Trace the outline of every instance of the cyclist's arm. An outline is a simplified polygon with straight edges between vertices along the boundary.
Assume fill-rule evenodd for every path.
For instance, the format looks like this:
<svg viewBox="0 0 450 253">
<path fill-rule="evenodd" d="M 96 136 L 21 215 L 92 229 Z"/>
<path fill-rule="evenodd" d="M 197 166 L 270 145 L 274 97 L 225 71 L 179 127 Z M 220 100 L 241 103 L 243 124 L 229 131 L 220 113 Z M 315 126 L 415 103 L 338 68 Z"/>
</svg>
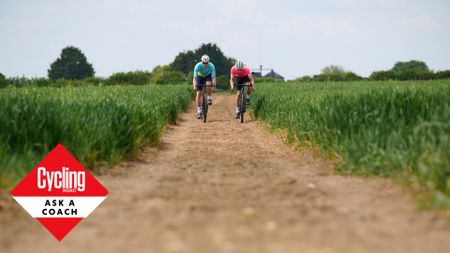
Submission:
<svg viewBox="0 0 450 253">
<path fill-rule="evenodd" d="M 199 64 L 197 64 L 194 69 L 193 80 L 193 89 L 196 89 L 196 78 L 198 75 L 199 68 Z"/>
<path fill-rule="evenodd" d="M 232 90 L 234 88 L 233 73 L 233 69 L 231 69 L 230 72 L 230 89 Z"/>
<path fill-rule="evenodd" d="M 251 73 L 251 71 L 249 75 L 248 74 L 249 79 L 251 82 L 251 87 L 253 91 L 255 90 L 254 81 L 253 77 Z"/>
<path fill-rule="evenodd" d="M 193 78 L 194 77 L 195 79 L 198 75 L 198 73 L 200 69 L 200 64 L 196 64 L 194 68 Z"/>
<path fill-rule="evenodd" d="M 214 87 L 215 85 L 216 87 L 216 70 L 214 64 L 210 63 L 211 67 L 212 79 Z"/>
<path fill-rule="evenodd" d="M 210 63 L 212 78 L 214 78 L 215 80 L 216 76 L 216 69 L 214 64 Z"/>
</svg>

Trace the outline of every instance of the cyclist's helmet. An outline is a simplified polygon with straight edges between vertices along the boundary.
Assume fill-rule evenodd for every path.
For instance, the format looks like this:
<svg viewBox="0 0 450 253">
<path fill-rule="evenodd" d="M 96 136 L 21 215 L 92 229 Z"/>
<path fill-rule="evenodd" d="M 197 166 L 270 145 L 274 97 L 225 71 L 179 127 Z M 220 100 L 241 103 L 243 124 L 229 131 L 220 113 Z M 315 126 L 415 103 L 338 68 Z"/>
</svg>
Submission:
<svg viewBox="0 0 450 253">
<path fill-rule="evenodd" d="M 245 67 L 244 66 L 243 62 L 239 61 L 237 61 L 235 65 L 235 66 L 238 71 L 243 71 L 241 70 Z"/>
<path fill-rule="evenodd" d="M 207 64 L 209 61 L 209 56 L 205 54 L 205 56 L 204 54 L 201 58 L 202 63 Z"/>
</svg>

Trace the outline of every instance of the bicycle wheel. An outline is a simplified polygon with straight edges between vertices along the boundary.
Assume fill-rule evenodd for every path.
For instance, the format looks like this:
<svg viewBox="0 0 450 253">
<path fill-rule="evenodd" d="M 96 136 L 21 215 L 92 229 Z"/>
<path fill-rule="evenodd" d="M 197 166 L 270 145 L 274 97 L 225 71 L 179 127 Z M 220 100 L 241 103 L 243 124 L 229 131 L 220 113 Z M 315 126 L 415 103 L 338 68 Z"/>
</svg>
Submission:
<svg viewBox="0 0 450 253">
<path fill-rule="evenodd" d="M 244 89 L 241 89 L 240 100 L 240 122 L 243 123 L 244 121 L 244 114 L 246 110 L 246 105 L 245 100 Z"/>
<path fill-rule="evenodd" d="M 207 116 L 208 110 L 207 95 L 206 97 L 205 88 L 203 92 L 202 103 L 202 110 L 203 122 L 206 123 Z"/>
</svg>

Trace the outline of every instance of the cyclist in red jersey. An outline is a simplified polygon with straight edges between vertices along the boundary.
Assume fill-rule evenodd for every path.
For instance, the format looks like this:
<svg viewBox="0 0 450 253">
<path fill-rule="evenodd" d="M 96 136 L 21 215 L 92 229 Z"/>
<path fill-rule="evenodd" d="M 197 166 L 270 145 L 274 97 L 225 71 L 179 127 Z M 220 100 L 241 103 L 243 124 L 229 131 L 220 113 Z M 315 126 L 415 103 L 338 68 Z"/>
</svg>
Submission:
<svg viewBox="0 0 450 253">
<path fill-rule="evenodd" d="M 236 80 L 236 89 L 237 93 L 236 98 L 236 110 L 235 117 L 238 118 L 240 113 L 239 109 L 239 105 L 240 91 L 242 87 L 242 85 L 249 83 L 252 85 L 247 87 L 246 96 L 246 101 L 247 105 L 250 104 L 250 94 L 255 91 L 254 80 L 251 73 L 250 69 L 248 66 L 244 66 L 243 62 L 239 61 L 237 61 L 235 65 L 231 68 L 230 73 L 230 85 L 231 89 L 233 89 L 235 84 L 234 83 L 233 79 L 235 76 Z"/>
</svg>

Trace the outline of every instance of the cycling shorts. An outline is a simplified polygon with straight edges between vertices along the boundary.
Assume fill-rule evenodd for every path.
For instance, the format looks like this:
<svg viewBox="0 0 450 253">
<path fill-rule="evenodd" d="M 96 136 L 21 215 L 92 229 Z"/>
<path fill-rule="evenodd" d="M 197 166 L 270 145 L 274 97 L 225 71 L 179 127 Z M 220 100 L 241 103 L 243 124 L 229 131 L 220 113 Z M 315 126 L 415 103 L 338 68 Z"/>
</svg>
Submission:
<svg viewBox="0 0 450 253">
<path fill-rule="evenodd" d="M 240 78 L 238 77 L 236 77 L 236 90 L 240 90 L 245 83 L 248 83 L 252 81 L 250 80 L 249 76 L 245 76 Z"/>
<path fill-rule="evenodd" d="M 202 91 L 202 87 L 204 83 L 205 85 L 207 81 L 212 82 L 212 76 L 210 73 L 209 75 L 205 77 L 201 77 L 199 76 L 195 77 L 196 83 L 196 90 L 198 91 Z"/>
</svg>

